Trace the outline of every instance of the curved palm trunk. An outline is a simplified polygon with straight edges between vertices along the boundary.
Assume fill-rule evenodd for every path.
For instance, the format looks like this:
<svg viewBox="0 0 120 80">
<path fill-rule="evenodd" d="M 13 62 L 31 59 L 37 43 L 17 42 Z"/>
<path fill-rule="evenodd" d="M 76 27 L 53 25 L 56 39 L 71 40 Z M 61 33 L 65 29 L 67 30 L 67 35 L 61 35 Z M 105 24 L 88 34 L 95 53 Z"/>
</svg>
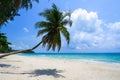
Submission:
<svg viewBox="0 0 120 80">
<path fill-rule="evenodd" d="M 1 58 L 11 55 L 15 54 L 22 53 L 26 52 L 31 51 L 37 48 L 42 42 L 39 43 L 35 46 L 34 47 L 29 49 L 16 51 L 8 53 L 6 53 L 2 55 L 0 55 L 0 59 Z"/>
</svg>

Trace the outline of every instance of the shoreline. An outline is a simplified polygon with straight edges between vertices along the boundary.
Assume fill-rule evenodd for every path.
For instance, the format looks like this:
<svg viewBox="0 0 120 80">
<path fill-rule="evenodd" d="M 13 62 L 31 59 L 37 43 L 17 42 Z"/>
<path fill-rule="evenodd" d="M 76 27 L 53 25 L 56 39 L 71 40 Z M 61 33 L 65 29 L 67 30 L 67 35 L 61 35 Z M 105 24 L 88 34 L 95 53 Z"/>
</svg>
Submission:
<svg viewBox="0 0 120 80">
<path fill-rule="evenodd" d="M 42 57 L 42 58 L 29 57 L 16 55 L 13 55 L 0 59 L 0 80 L 119 80 L 120 78 L 120 65 L 108 64 L 104 63 L 88 62 L 83 61 L 59 59 L 47 58 Z"/>
<path fill-rule="evenodd" d="M 44 56 L 26 56 L 19 54 L 21 55 L 17 54 L 19 56 L 28 57 L 41 59 L 39 58 L 48 59 L 58 60 L 56 59 L 61 60 L 75 61 L 85 62 L 94 63 L 99 63 L 103 64 L 116 65 L 120 65 L 120 62 L 116 62 L 104 61 L 97 60 L 91 59 L 79 59 L 67 58 L 57 57 L 59 58 L 54 57 Z"/>
</svg>

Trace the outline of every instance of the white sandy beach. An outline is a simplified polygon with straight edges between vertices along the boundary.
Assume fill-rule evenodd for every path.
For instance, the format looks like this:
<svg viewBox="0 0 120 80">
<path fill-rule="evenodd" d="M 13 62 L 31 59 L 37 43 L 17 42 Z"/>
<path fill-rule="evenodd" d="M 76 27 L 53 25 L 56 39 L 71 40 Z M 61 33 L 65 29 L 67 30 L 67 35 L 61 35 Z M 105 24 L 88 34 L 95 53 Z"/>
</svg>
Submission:
<svg viewBox="0 0 120 80">
<path fill-rule="evenodd" d="M 86 62 L 82 61 L 70 60 L 54 59 L 46 58 L 34 58 L 16 55 L 11 55 L 13 56 L 6 57 L 2 59 L 0 59 L 0 80 L 120 80 L 120 65 L 108 64 L 104 63 Z"/>
</svg>

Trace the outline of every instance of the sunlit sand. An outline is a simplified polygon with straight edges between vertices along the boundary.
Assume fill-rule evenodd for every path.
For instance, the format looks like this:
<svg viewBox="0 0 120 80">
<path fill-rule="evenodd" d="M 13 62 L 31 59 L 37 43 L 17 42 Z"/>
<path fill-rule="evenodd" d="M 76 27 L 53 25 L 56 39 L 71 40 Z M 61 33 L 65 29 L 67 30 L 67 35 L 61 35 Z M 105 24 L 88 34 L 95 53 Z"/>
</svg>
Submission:
<svg viewBox="0 0 120 80">
<path fill-rule="evenodd" d="M 120 80 L 120 64 L 104 63 L 83 61 L 71 60 L 60 59 L 46 58 L 38 58 L 28 57 L 16 55 L 11 55 L 13 56 L 6 57 L 2 59 L 0 59 L 0 80 Z"/>
</svg>

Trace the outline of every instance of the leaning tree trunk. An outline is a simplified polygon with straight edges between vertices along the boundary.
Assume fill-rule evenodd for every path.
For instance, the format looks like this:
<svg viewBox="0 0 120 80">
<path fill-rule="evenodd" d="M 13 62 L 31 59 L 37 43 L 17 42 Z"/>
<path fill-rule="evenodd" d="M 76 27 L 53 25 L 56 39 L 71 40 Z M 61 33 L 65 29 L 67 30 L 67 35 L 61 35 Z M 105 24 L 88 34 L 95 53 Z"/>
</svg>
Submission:
<svg viewBox="0 0 120 80">
<path fill-rule="evenodd" d="M 11 55 L 15 54 L 22 53 L 26 52 L 31 51 L 37 48 L 42 42 L 39 43 L 35 46 L 34 47 L 29 49 L 16 51 L 8 53 L 7 53 L 0 55 L 0 59 L 1 58 Z"/>
</svg>

